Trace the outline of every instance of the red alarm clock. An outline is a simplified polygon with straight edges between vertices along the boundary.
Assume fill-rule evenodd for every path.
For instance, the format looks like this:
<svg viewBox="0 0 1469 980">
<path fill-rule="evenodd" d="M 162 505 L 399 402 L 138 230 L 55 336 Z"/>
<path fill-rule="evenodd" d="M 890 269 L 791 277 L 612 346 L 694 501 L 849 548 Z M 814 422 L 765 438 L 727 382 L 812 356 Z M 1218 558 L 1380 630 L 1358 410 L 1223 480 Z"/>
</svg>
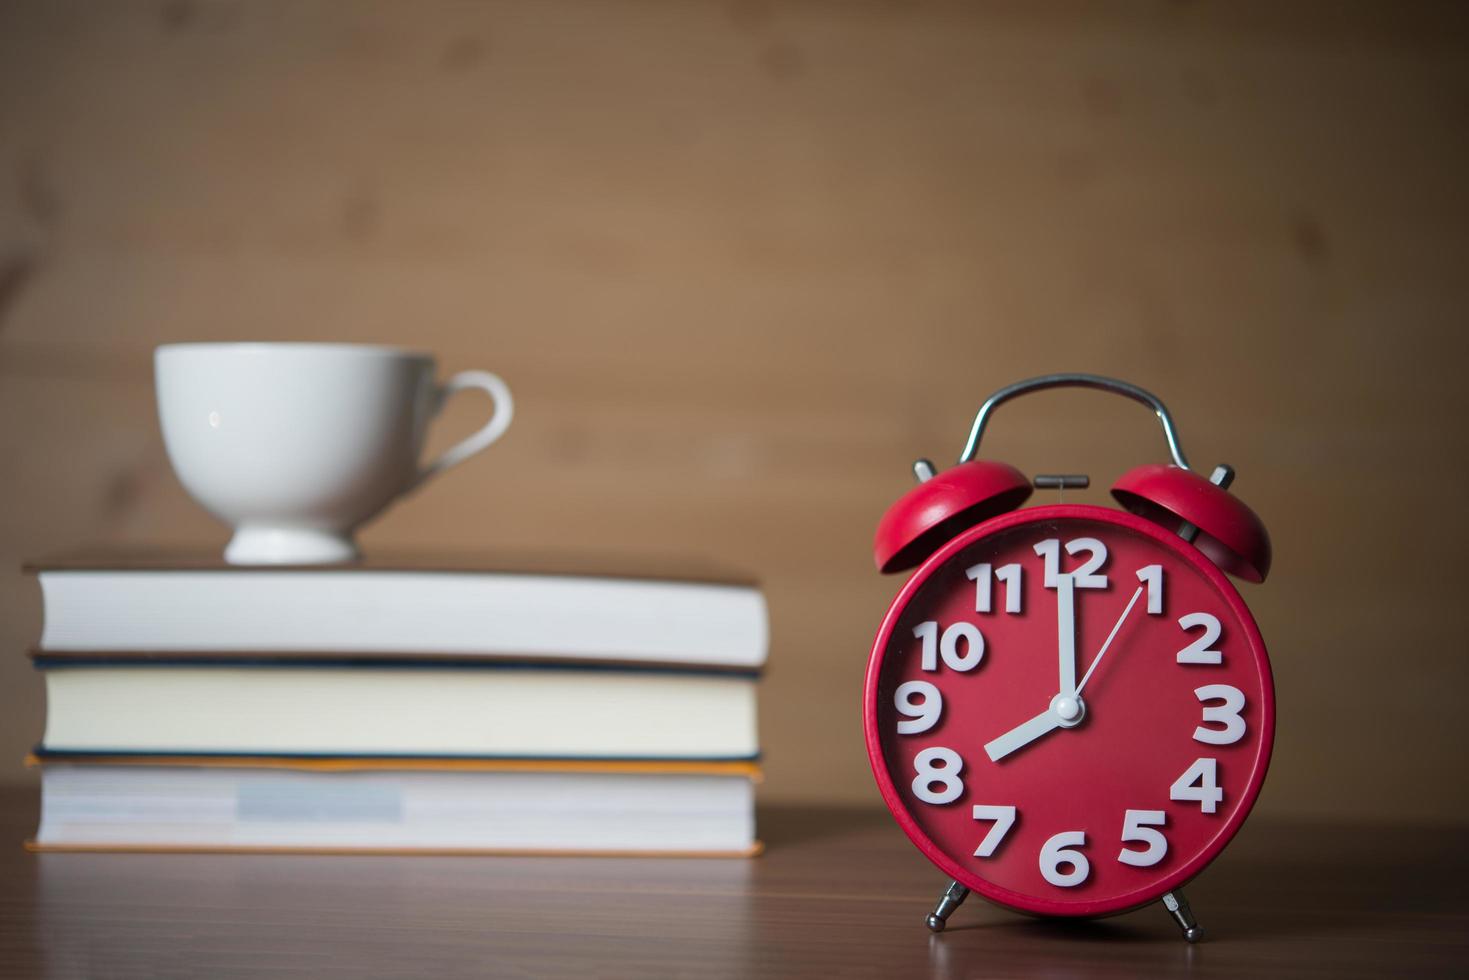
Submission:
<svg viewBox="0 0 1469 980">
<path fill-rule="evenodd" d="M 1207 479 L 1189 468 L 1167 408 L 1153 394 L 1119 380 L 1083 374 L 1057 374 L 1021 382 L 994 393 L 981 407 L 958 465 L 938 475 L 924 459 L 913 466 L 920 483 L 888 511 L 877 528 L 874 558 L 883 573 L 918 567 L 889 608 L 875 639 L 865 680 L 864 723 L 869 760 L 886 804 L 912 842 L 953 881 L 927 921 L 936 933 L 971 890 L 1009 909 L 1045 916 L 1099 916 L 1118 913 L 1161 899 L 1192 943 L 1201 933 L 1180 888 L 1218 856 L 1245 820 L 1260 790 L 1271 757 L 1275 697 L 1266 649 L 1252 616 L 1225 573 L 1256 583 L 1265 579 L 1271 560 L 1270 540 L 1259 518 L 1226 489 L 1234 473 L 1222 465 Z M 1150 407 L 1162 425 L 1173 463 L 1134 468 L 1111 488 L 1125 510 L 1066 503 L 1018 509 L 1031 492 L 1031 482 L 1011 465 L 974 458 L 993 409 L 1021 394 L 1069 385 L 1123 394 Z M 1037 476 L 1036 487 L 1086 487 L 1083 476 Z"/>
</svg>

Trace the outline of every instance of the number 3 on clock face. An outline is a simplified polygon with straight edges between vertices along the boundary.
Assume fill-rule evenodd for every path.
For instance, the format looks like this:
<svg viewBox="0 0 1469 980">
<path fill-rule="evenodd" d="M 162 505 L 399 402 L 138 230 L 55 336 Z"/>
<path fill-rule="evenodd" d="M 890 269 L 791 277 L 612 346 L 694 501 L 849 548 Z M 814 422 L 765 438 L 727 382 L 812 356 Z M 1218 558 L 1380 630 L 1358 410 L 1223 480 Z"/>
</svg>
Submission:
<svg viewBox="0 0 1469 980">
<path fill-rule="evenodd" d="M 955 879 L 1006 906 L 1042 914 L 1096 915 L 1125 910 L 1153 900 L 1197 874 L 1227 843 L 1251 808 L 1263 779 L 1273 739 L 1274 705 L 1268 659 L 1253 619 L 1226 578 L 1188 542 L 1132 515 L 1095 507 L 1062 506 L 1015 511 L 973 528 L 944 547 L 917 571 L 892 605 L 873 650 L 864 697 L 868 752 L 886 801 L 913 842 Z"/>
</svg>

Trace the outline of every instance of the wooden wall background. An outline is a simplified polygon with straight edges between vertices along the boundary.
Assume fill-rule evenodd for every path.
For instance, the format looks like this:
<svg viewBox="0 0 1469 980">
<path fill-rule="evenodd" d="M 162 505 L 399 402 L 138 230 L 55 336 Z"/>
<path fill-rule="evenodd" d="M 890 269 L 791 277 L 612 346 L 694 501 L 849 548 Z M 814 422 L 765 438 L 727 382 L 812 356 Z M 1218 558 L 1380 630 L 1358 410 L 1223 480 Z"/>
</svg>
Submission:
<svg viewBox="0 0 1469 980">
<path fill-rule="evenodd" d="M 365 537 L 370 546 L 696 553 L 759 572 L 768 590 L 775 634 L 762 707 L 770 799 L 876 801 L 860 743 L 857 696 L 870 637 L 897 583 L 874 574 L 868 548 L 876 517 L 908 484 L 912 457 L 954 458 L 981 398 L 1004 382 L 1056 369 L 1115 373 L 1157 390 L 1175 409 L 1192 456 L 1238 466 L 1237 491 L 1268 520 L 1278 552 L 1272 581 L 1245 591 L 1273 648 L 1282 710 L 1275 767 L 1261 805 L 1275 813 L 1469 818 L 1464 769 L 1469 520 L 1464 504 L 1469 222 L 1469 25 L 1461 5 L 1298 3 L 985 4 L 607 0 L 497 3 L 213 2 L 5 2 L 0 4 L 0 630 L 0 779 L 28 779 L 18 760 L 42 730 L 42 690 L 22 655 L 39 631 L 38 594 L 15 570 L 24 556 L 98 542 L 221 545 L 224 531 L 190 502 L 169 472 L 154 417 L 150 349 L 180 339 L 342 339 L 406 344 L 438 351 L 445 370 L 484 366 L 505 374 L 518 395 L 518 420 L 501 446 L 385 516 Z M 988 448 L 1031 471 L 1088 471 L 1102 487 L 1129 465 L 1161 458 L 1162 442 L 1144 411 L 1086 393 L 1060 393 L 1002 413 Z M 437 444 L 470 428 L 483 409 L 471 402 L 452 409 Z"/>
</svg>

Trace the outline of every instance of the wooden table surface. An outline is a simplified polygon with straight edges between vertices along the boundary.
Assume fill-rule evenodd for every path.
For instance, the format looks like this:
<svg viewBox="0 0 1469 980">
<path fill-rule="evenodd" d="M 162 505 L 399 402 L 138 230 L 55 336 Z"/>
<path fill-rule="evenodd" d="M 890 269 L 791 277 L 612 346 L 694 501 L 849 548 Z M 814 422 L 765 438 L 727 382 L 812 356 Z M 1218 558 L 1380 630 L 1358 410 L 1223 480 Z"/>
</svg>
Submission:
<svg viewBox="0 0 1469 980">
<path fill-rule="evenodd" d="M 1469 955 L 1469 853 L 1457 828 L 1324 825 L 1256 820 L 1187 892 L 1209 937 L 1196 947 L 1185 944 L 1161 906 L 1096 922 L 1045 922 L 1023 918 L 970 898 L 943 935 L 931 937 L 922 922 L 945 882 L 878 810 L 763 811 L 761 829 L 769 850 L 757 860 L 319 857 L 174 855 L 28 854 L 19 845 L 35 824 L 34 793 L 15 789 L 0 791 L 0 977 L 105 977 L 628 976 L 966 976 L 1129 977 L 1179 974 L 1228 977 L 1298 974 L 1348 976 L 1463 974 Z"/>
</svg>

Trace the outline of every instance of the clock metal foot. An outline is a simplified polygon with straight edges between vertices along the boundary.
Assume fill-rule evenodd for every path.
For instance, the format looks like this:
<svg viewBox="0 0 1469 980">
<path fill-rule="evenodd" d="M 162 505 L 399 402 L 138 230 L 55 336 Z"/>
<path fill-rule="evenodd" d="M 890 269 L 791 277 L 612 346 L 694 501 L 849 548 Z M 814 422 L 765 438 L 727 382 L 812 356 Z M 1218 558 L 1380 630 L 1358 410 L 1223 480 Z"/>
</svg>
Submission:
<svg viewBox="0 0 1469 980">
<path fill-rule="evenodd" d="M 1186 898 L 1180 888 L 1167 893 L 1162 896 L 1163 903 L 1180 927 L 1187 942 L 1192 943 L 1198 942 L 1202 937 L 1202 931 L 1198 925 Z"/>
<path fill-rule="evenodd" d="M 968 888 L 956 881 L 951 882 L 932 913 L 926 918 L 927 927 L 934 933 L 942 932 L 945 928 L 947 920 L 959 906 L 968 896 L 970 892 Z"/>
</svg>

